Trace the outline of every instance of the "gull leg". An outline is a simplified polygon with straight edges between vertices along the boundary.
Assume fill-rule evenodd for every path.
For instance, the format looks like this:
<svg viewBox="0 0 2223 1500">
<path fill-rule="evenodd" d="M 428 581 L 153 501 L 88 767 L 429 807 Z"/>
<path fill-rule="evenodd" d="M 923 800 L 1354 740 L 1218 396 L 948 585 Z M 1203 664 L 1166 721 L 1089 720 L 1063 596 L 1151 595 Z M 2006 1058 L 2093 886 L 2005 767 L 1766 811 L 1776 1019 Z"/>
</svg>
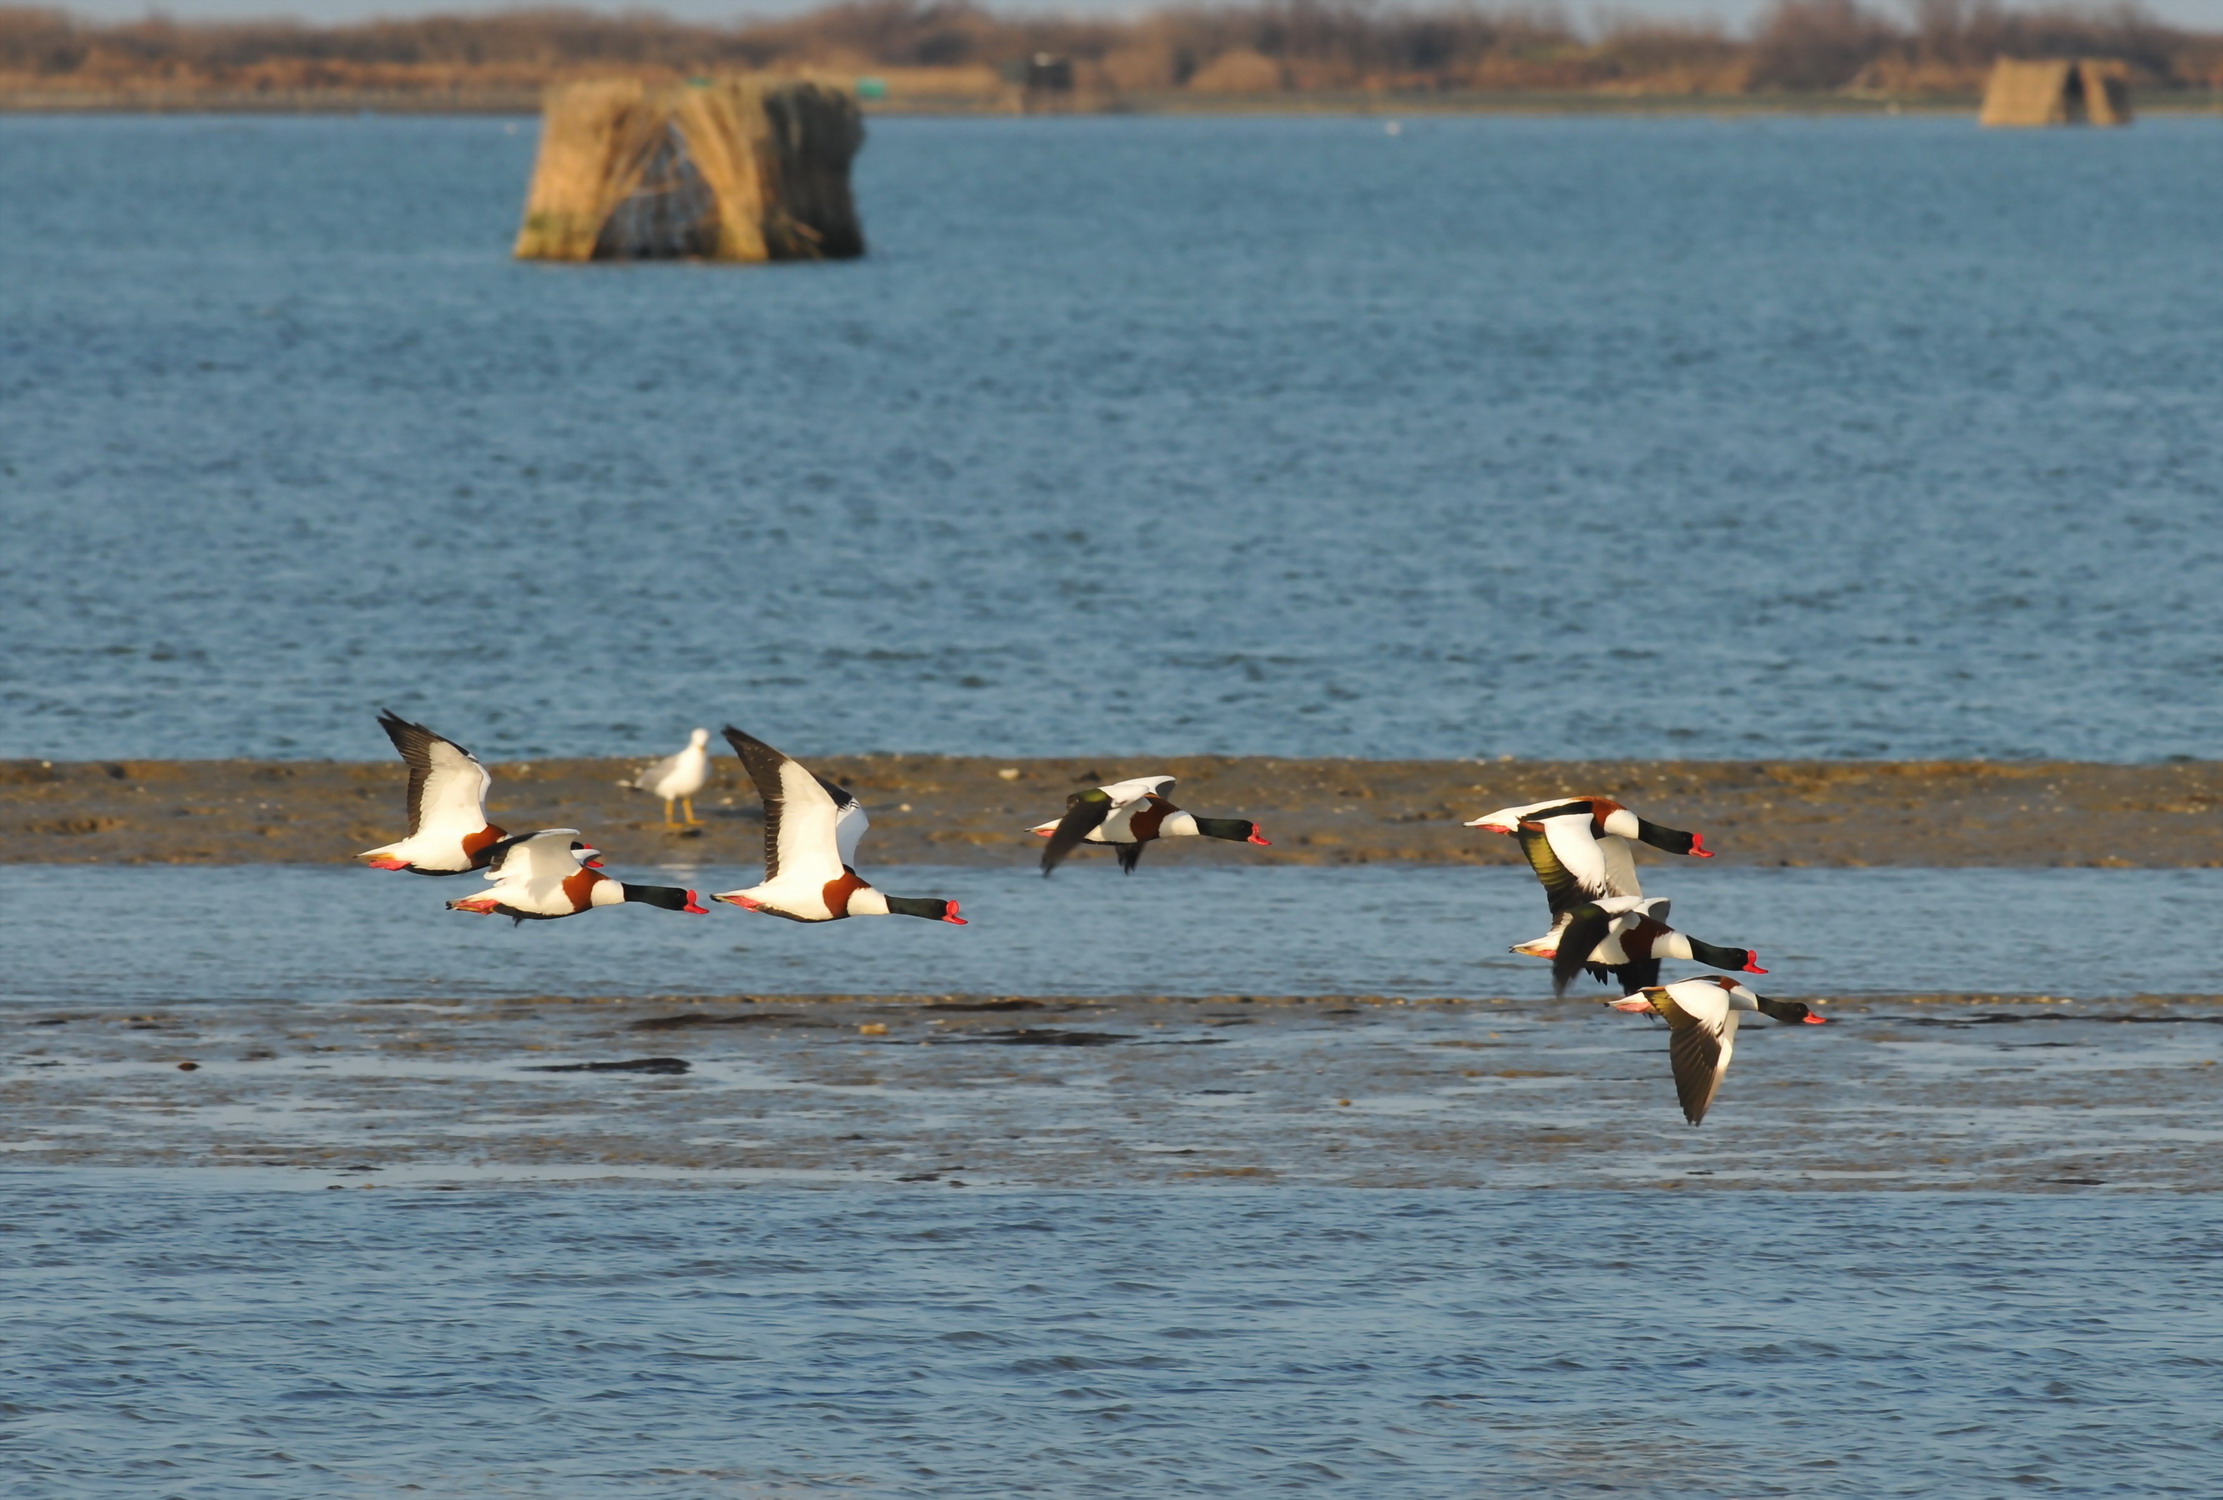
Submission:
<svg viewBox="0 0 2223 1500">
<path fill-rule="evenodd" d="M 690 826 L 700 826 L 700 821 L 693 810 L 691 797 L 684 797 L 679 800 L 684 811 L 686 824 Z"/>
<path fill-rule="evenodd" d="M 665 825 L 668 829 L 680 827 L 674 816 L 674 799 L 666 797 L 664 801 L 665 809 Z"/>
</svg>

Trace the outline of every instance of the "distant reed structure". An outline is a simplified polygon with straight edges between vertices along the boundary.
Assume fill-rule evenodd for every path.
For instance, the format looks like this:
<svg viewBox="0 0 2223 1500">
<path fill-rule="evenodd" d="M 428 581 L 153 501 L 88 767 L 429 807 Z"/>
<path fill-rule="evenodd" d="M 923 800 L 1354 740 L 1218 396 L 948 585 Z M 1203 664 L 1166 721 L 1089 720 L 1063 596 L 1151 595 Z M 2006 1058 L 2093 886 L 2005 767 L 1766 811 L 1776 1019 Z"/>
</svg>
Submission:
<svg viewBox="0 0 2223 1500">
<path fill-rule="evenodd" d="M 1999 127 L 2032 127 L 2073 125 L 2118 126 L 2130 123 L 2131 111 L 2124 65 L 2107 60 L 2029 59 L 2001 58 L 1996 61 L 1987 83 L 1980 118 L 1981 125 Z"/>
<path fill-rule="evenodd" d="M 673 259 L 748 262 L 849 258 L 865 253 L 849 182 L 850 164 L 864 137 L 860 111 L 846 90 L 809 79 L 746 75 L 668 84 L 621 78 L 558 85 L 547 93 L 538 155 L 515 253 L 518 258 L 563 261 Z"/>
</svg>

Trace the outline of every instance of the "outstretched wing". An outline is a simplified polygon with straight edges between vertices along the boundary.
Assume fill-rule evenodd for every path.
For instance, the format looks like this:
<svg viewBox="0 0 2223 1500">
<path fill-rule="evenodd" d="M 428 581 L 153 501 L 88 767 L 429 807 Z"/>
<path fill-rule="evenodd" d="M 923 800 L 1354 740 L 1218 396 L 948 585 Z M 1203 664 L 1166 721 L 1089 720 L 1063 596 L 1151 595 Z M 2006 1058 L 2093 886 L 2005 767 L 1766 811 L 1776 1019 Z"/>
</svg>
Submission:
<svg viewBox="0 0 2223 1500">
<path fill-rule="evenodd" d="M 830 881 L 840 877 L 845 862 L 839 828 L 844 803 L 855 806 L 855 799 L 842 789 L 814 776 L 805 767 L 763 742 L 729 725 L 723 731 L 748 773 L 762 801 L 765 821 L 764 881 L 768 883 L 786 876 L 798 880 Z M 859 807 L 857 835 L 862 833 L 862 811 Z"/>
<path fill-rule="evenodd" d="M 1551 855 L 1581 899 L 1594 900 L 1618 894 L 1609 889 L 1607 858 L 1592 830 L 1590 819 L 1586 811 L 1582 814 L 1551 816 L 1538 820 Z"/>
<path fill-rule="evenodd" d="M 1517 835 L 1522 852 L 1545 890 L 1550 911 L 1556 917 L 1568 907 L 1581 901 L 1583 897 L 1575 878 L 1559 861 L 1542 826 L 1522 825 Z"/>
<path fill-rule="evenodd" d="M 1100 787 L 1112 800 L 1115 812 L 1151 795 L 1163 797 L 1176 780 L 1173 776 L 1157 775 L 1129 779 Z"/>
<path fill-rule="evenodd" d="M 1680 1018 L 1671 1018 L 1670 1058 L 1680 1104 L 1689 1124 L 1700 1124 L 1720 1086 L 1732 1056 L 1738 1014 L 1728 1006 L 1727 994 L 1709 982 L 1704 983 L 1709 994 L 1698 993 L 1698 986 L 1669 988 Z"/>
<path fill-rule="evenodd" d="M 582 869 L 578 829 L 559 828 L 542 830 L 505 840 L 499 845 L 485 873 L 485 879 L 508 882 L 527 882 L 565 879 Z"/>
<path fill-rule="evenodd" d="M 854 868 L 856 861 L 856 851 L 863 835 L 869 828 L 869 821 L 864 809 L 852 794 L 843 791 L 841 795 L 848 799 L 838 807 L 835 831 L 839 857 L 844 866 Z M 831 793 L 842 790 L 821 778 L 819 783 Z"/>
<path fill-rule="evenodd" d="M 1050 837 L 1041 860 L 1041 869 L 1046 878 L 1060 862 L 1092 832 L 1101 826 L 1115 812 L 1115 801 L 1107 788 L 1096 788 L 1069 796 L 1066 811 Z"/>
<path fill-rule="evenodd" d="M 460 837 L 488 826 L 483 805 L 492 778 L 469 751 L 423 726 L 382 709 L 379 722 L 410 771 L 407 800 L 409 838 L 424 830 L 452 830 Z"/>
<path fill-rule="evenodd" d="M 1596 904 L 1584 903 L 1570 909 L 1552 963 L 1554 996 L 1563 996 L 1574 979 L 1589 963 L 1592 954 L 1610 933 L 1615 917 Z"/>
<path fill-rule="evenodd" d="M 1618 897 L 1640 897 L 1642 893 L 1631 848 L 1626 840 L 1611 834 L 1595 839 L 1603 860 L 1606 894 Z"/>
</svg>

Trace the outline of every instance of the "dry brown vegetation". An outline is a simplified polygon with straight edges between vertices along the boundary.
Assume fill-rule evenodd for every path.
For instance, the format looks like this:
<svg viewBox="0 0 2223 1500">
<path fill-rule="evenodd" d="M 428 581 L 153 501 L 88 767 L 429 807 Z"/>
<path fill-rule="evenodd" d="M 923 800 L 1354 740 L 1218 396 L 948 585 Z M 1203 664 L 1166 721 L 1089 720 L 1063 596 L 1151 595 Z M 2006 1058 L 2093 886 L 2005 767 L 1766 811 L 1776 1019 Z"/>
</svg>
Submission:
<svg viewBox="0 0 2223 1500">
<path fill-rule="evenodd" d="M 797 17 L 712 28 L 636 12 L 618 16 L 557 8 L 317 27 L 285 23 L 184 24 L 159 18 L 104 26 L 59 11 L 0 7 L 0 95 L 31 96 L 357 91 L 434 95 L 531 90 L 553 81 L 615 71 L 666 78 L 738 69 L 886 75 L 896 96 L 994 96 L 1037 51 L 1071 58 L 1079 92 L 1100 98 L 1169 93 L 1568 91 L 1655 95 L 1865 92 L 1908 96 L 1973 94 L 1995 56 L 2121 58 L 2139 89 L 2223 89 L 2223 35 L 2163 25 L 2134 6 L 2006 12 L 1993 0 L 1906 0 L 1889 10 L 1857 0 L 1780 0 L 1745 37 L 1708 26 L 1621 18 L 1585 32 L 1556 8 L 1386 7 L 1355 0 L 1268 0 L 1264 4 L 1175 7 L 1120 21 L 997 14 L 962 0 L 852 0 Z"/>
</svg>

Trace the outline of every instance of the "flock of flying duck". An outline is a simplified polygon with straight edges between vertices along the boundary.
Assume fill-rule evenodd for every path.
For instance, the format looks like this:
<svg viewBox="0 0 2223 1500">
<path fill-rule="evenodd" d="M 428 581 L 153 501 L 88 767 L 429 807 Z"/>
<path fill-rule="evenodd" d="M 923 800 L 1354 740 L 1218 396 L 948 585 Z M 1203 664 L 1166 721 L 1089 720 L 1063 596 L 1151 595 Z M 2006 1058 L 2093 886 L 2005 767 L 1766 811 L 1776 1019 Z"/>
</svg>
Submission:
<svg viewBox="0 0 2223 1500">
<path fill-rule="evenodd" d="M 1612 1008 L 1664 1019 L 1679 1102 L 1690 1124 L 1701 1122 L 1730 1063 L 1740 1012 L 1758 1012 L 1784 1023 L 1822 1023 L 1806 1005 L 1757 995 L 1736 978 L 1710 976 L 1660 984 L 1662 959 L 1673 957 L 1732 972 L 1765 974 L 1752 950 L 1709 944 L 1668 926 L 1669 901 L 1641 894 L 1630 841 L 1688 857 L 1711 858 L 1699 835 L 1662 827 L 1603 797 L 1574 797 L 1502 809 L 1465 825 L 1515 837 L 1545 891 L 1553 927 L 1510 951 L 1551 961 L 1556 995 L 1584 973 L 1621 991 Z M 492 778 L 470 751 L 387 710 L 379 721 L 409 770 L 407 837 L 359 855 L 373 867 L 438 877 L 481 870 L 491 890 L 447 903 L 449 910 L 548 921 L 627 902 L 704 915 L 693 889 L 622 882 L 604 872 L 599 852 L 575 829 L 557 828 L 512 835 L 488 822 L 484 804 Z M 904 915 L 964 926 L 957 901 L 884 894 L 856 873 L 856 852 L 869 820 L 855 796 L 762 741 L 729 726 L 723 730 L 763 804 L 765 838 L 763 880 L 710 898 L 753 912 L 811 924 L 859 916 Z M 1149 841 L 1191 835 L 1267 846 L 1255 823 L 1245 819 L 1199 817 L 1168 800 L 1173 777 L 1153 775 L 1072 793 L 1062 816 L 1028 830 L 1048 840 L 1040 865 L 1046 877 L 1083 842 L 1110 846 L 1125 873 L 1132 873 Z M 668 825 L 676 805 L 695 826 L 692 799 L 710 778 L 709 731 L 696 728 L 687 748 L 644 769 L 629 785 L 664 799 Z"/>
</svg>

